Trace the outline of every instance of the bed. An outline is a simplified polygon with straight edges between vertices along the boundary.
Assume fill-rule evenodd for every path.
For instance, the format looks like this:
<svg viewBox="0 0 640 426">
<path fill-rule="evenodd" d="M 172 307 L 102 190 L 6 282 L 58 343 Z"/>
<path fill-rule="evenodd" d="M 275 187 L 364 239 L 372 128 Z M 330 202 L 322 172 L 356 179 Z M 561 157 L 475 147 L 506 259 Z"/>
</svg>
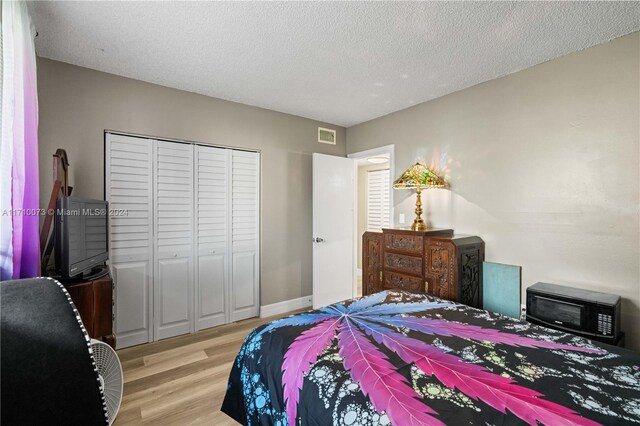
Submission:
<svg viewBox="0 0 640 426">
<path fill-rule="evenodd" d="M 248 335 L 233 364 L 226 395 L 221 410 L 242 424 L 295 425 L 455 425 L 476 424 L 487 425 L 538 424 L 555 425 L 640 424 L 640 355 L 633 352 L 440 299 L 425 294 L 402 291 L 386 291 L 284 318 L 256 328 Z"/>
</svg>

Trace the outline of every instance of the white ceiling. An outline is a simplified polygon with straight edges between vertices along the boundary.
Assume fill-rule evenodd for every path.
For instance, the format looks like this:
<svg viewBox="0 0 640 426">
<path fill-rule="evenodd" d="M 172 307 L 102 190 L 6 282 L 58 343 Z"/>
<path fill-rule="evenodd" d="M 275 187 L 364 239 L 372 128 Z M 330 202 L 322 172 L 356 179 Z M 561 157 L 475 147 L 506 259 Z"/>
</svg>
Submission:
<svg viewBox="0 0 640 426">
<path fill-rule="evenodd" d="M 604 42 L 640 29 L 640 2 L 228 2 L 33 2 L 29 8 L 37 29 L 36 50 L 40 56 L 149 82 L 319 120 L 347 127 L 368 120 Z"/>
</svg>

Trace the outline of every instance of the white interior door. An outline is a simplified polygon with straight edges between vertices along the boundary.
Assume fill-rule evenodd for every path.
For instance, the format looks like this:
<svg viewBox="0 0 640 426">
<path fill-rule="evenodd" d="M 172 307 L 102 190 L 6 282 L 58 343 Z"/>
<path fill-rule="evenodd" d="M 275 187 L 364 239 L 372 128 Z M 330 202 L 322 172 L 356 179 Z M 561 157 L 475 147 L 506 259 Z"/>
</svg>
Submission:
<svg viewBox="0 0 640 426">
<path fill-rule="evenodd" d="M 154 306 L 155 340 L 162 339 L 194 331 L 193 310 L 193 289 L 194 275 L 193 246 L 194 242 L 193 175 L 193 145 L 162 141 L 156 141 L 155 158 L 155 241 Z"/>
<path fill-rule="evenodd" d="M 195 159 L 195 187 L 196 234 L 197 244 L 196 248 L 195 319 L 196 331 L 229 322 L 226 313 L 229 276 L 229 237 L 230 233 L 229 222 L 229 190 L 230 150 L 204 146 L 196 146 Z"/>
<path fill-rule="evenodd" d="M 354 179 L 355 165 L 352 159 L 313 153 L 313 164 L 313 307 L 316 308 L 353 297 L 354 265 L 353 252 L 353 238 L 355 226 L 354 219 L 355 189 Z"/>
<path fill-rule="evenodd" d="M 153 155 L 152 144 L 145 139 L 112 134 L 107 134 L 106 141 L 105 163 L 106 176 L 105 180 L 106 198 L 111 209 L 119 209 L 127 211 L 127 215 L 109 217 L 109 262 L 115 290 L 114 295 L 114 330 L 117 337 L 117 347 L 121 348 L 153 341 L 153 262 Z"/>
<path fill-rule="evenodd" d="M 231 150 L 231 176 L 230 180 L 231 194 L 230 216 L 231 220 L 231 268 L 229 304 L 231 308 L 229 318 L 231 322 L 257 316 L 259 312 L 259 216 L 260 171 L 259 153 Z"/>
</svg>

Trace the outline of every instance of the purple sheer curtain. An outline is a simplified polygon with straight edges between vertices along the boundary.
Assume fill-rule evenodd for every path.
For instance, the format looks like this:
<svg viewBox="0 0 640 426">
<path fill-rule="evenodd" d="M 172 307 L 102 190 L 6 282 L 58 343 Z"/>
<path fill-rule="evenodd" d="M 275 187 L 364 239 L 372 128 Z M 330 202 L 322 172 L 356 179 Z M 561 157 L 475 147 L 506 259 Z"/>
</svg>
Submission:
<svg viewBox="0 0 640 426">
<path fill-rule="evenodd" d="M 37 135 L 38 119 L 36 64 L 34 41 L 35 31 L 24 2 L 5 2 L 2 5 L 2 134 L 0 149 L 0 205 L 2 217 L 0 232 L 0 264 L 2 279 L 34 277 L 40 274 L 39 219 L 38 210 L 39 202 L 38 153 Z"/>
</svg>

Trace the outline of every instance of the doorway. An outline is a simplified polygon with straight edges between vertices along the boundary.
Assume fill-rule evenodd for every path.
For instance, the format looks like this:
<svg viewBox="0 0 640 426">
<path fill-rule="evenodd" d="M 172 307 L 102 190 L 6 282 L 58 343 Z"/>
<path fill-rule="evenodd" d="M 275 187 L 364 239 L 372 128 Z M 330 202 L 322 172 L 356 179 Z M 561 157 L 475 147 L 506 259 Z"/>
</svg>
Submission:
<svg viewBox="0 0 640 426">
<path fill-rule="evenodd" d="M 395 177 L 394 164 L 394 144 L 350 154 L 347 157 L 354 160 L 355 176 L 354 182 L 355 188 L 354 216 L 355 230 L 353 237 L 354 256 L 353 291 L 354 298 L 362 296 L 362 234 L 368 230 L 377 230 L 394 226 L 393 213 L 394 201 L 392 184 Z"/>
</svg>

